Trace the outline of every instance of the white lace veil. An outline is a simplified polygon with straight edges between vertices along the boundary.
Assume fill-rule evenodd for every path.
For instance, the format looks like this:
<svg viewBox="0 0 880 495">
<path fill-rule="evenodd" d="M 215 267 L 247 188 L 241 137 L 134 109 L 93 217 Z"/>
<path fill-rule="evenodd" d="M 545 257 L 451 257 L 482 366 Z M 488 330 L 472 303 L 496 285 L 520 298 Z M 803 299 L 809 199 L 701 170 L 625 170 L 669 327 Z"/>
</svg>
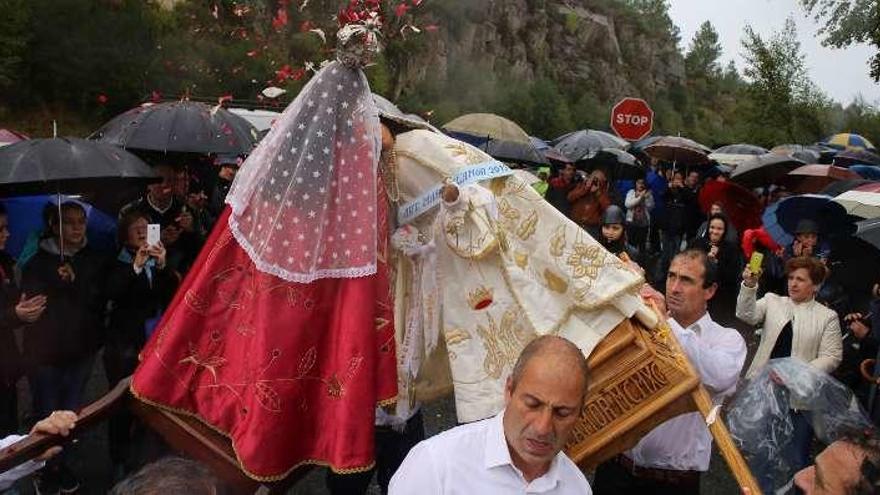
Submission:
<svg viewBox="0 0 880 495">
<path fill-rule="evenodd" d="M 377 50 L 375 34 L 362 26 L 348 26 L 340 29 L 337 60 L 326 65 L 307 84 L 242 166 L 226 199 L 232 209 L 228 227 L 259 270 L 292 282 L 307 283 L 323 278 L 352 278 L 376 274 L 377 244 L 376 176 L 381 146 L 381 134 L 378 113 L 366 78 L 361 68 Z"/>
</svg>

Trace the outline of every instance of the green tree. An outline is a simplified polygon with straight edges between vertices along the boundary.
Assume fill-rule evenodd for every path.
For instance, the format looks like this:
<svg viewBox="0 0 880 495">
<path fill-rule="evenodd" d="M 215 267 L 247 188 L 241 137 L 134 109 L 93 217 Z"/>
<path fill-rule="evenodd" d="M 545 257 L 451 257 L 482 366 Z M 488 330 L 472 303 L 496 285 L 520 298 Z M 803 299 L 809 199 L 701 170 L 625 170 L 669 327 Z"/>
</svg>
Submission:
<svg viewBox="0 0 880 495">
<path fill-rule="evenodd" d="M 767 40 L 762 39 L 750 26 L 746 26 L 742 43 L 745 50 L 746 65 L 744 73 L 749 80 L 747 108 L 749 134 L 757 144 L 770 145 L 786 142 L 810 142 L 821 138 L 822 130 L 827 122 L 827 113 L 830 103 L 826 96 L 818 89 L 808 76 L 793 20 L 789 18 L 781 31 L 775 33 Z"/>
<path fill-rule="evenodd" d="M 870 59 L 870 74 L 876 81 L 880 81 L 880 3 L 875 0 L 801 0 L 801 4 L 805 7 L 808 13 L 813 15 L 817 21 L 826 23 L 819 31 L 824 36 L 823 44 L 837 48 L 843 48 L 858 43 L 869 43 L 879 52 Z"/>
<path fill-rule="evenodd" d="M 0 18 L 0 89 L 10 88 L 15 82 L 19 80 L 22 63 L 26 54 L 26 50 L 29 39 L 29 28 L 28 24 L 30 13 L 28 0 L 0 0 L 0 10 L 3 14 Z"/>
<path fill-rule="evenodd" d="M 685 58 L 685 65 L 689 77 L 693 76 L 705 78 L 714 78 L 719 75 L 720 69 L 718 62 L 722 52 L 718 33 L 709 21 L 705 21 L 695 35 L 692 41 L 688 52 Z"/>
<path fill-rule="evenodd" d="M 119 0 L 112 2 L 96 0 L 28 0 L 30 10 L 40 15 L 30 16 L 28 27 L 30 38 L 27 48 L 27 59 L 21 66 L 22 83 L 19 87 L 17 104 L 47 105 L 61 103 L 84 114 L 101 113 L 105 102 L 112 112 L 127 108 L 131 100 L 143 93 L 143 73 L 154 49 L 152 32 L 151 5 L 140 0 Z"/>
</svg>

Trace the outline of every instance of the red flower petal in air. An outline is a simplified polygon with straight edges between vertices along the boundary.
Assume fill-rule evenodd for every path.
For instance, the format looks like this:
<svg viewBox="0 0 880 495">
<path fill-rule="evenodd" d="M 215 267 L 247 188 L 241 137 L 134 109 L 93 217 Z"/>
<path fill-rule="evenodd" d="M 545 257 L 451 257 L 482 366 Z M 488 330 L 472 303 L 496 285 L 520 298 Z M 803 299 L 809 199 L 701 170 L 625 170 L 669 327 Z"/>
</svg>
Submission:
<svg viewBox="0 0 880 495">
<path fill-rule="evenodd" d="M 282 83 L 288 79 L 292 77 L 292 69 L 289 64 L 285 64 L 285 65 L 275 72 L 276 76 L 276 80 L 280 83 Z"/>
<path fill-rule="evenodd" d="M 101 93 L 97 95 L 97 100 L 99 104 L 103 105 L 107 103 L 108 99 L 108 98 L 105 94 Z"/>
<path fill-rule="evenodd" d="M 395 16 L 400 17 L 401 17 L 406 14 L 409 8 L 410 8 L 407 4 L 402 2 L 394 9 Z"/>
<path fill-rule="evenodd" d="M 288 21 L 288 16 L 287 11 L 284 7 L 280 7 L 277 11 L 276 15 L 272 21 L 273 28 L 278 32 L 282 28 L 287 25 Z"/>
</svg>

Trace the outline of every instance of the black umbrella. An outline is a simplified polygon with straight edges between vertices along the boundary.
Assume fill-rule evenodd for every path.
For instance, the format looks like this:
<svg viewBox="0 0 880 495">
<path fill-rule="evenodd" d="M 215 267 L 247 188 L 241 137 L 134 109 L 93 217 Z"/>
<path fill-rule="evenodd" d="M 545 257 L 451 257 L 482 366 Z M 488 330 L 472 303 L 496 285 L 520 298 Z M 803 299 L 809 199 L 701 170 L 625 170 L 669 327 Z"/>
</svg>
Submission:
<svg viewBox="0 0 880 495">
<path fill-rule="evenodd" d="M 687 138 L 676 136 L 664 136 L 645 147 L 644 150 L 646 154 L 658 160 L 669 162 L 674 164 L 689 165 L 704 165 L 709 163 L 708 154 L 712 151 L 703 145 Z"/>
<path fill-rule="evenodd" d="M 880 165 L 880 156 L 869 151 L 863 150 L 846 150 L 839 153 L 834 157 L 833 162 L 834 165 L 843 167 L 847 167 L 858 164 L 875 165 Z"/>
<path fill-rule="evenodd" d="M 645 177 L 646 171 L 645 167 L 639 162 L 635 156 L 622 150 L 615 148 L 605 148 L 603 149 L 591 152 L 580 159 L 587 164 L 605 167 L 613 178 L 617 180 L 633 180 Z"/>
<path fill-rule="evenodd" d="M 776 153 L 791 156 L 808 164 L 818 163 L 821 158 L 821 154 L 819 150 L 807 146 L 796 144 L 785 144 L 776 146 L 769 151 L 772 153 Z"/>
<path fill-rule="evenodd" d="M 803 162 L 793 157 L 786 155 L 771 153 L 756 156 L 741 163 L 733 172 L 730 177 L 731 181 L 736 182 L 746 187 L 751 188 L 770 185 L 780 178 L 785 176 L 791 171 L 803 165 Z"/>
<path fill-rule="evenodd" d="M 552 143 L 555 149 L 573 161 L 578 161 L 584 159 L 584 156 L 593 151 L 597 151 L 606 148 L 612 148 L 623 149 L 629 146 L 627 142 L 609 133 L 602 131 L 585 129 L 566 134 L 554 140 Z"/>
<path fill-rule="evenodd" d="M 873 218 L 856 222 L 854 236 L 867 242 L 876 248 L 880 250 L 880 218 Z"/>
<path fill-rule="evenodd" d="M 880 279 L 880 257 L 878 251 L 880 247 L 880 224 L 875 223 L 877 219 L 873 219 L 855 223 L 856 235 L 841 235 L 832 237 L 829 264 L 830 271 L 829 282 L 839 284 L 849 296 L 852 307 L 863 307 L 869 303 L 872 285 Z M 864 224 L 859 235 L 858 224 Z"/>
<path fill-rule="evenodd" d="M 148 165 L 134 155 L 113 145 L 76 138 L 28 139 L 0 149 L 0 196 L 19 196 L 50 193 L 58 195 L 58 205 L 60 210 L 61 194 L 84 194 L 89 202 L 98 207 L 114 214 L 119 204 L 130 198 L 130 194 L 143 187 L 146 183 L 158 181 L 159 177 Z"/>
<path fill-rule="evenodd" d="M 211 107 L 205 103 L 183 100 L 156 104 L 146 104 L 132 109 L 114 118 L 99 129 L 89 138 L 131 149 L 171 152 L 249 154 L 260 138 L 257 129 L 243 118 L 221 107 Z"/>
</svg>

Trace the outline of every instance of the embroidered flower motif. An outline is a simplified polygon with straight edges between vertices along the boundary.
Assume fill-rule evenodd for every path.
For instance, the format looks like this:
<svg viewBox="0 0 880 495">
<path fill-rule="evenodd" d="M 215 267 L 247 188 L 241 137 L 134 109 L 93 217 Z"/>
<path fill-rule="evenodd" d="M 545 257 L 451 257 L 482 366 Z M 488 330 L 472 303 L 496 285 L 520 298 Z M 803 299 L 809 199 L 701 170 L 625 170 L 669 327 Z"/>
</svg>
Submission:
<svg viewBox="0 0 880 495">
<path fill-rule="evenodd" d="M 579 241 L 574 244 L 572 254 L 570 254 L 566 264 L 572 268 L 572 278 L 582 278 L 584 277 L 595 278 L 604 261 L 604 250 L 597 244 L 589 245 Z"/>
</svg>

